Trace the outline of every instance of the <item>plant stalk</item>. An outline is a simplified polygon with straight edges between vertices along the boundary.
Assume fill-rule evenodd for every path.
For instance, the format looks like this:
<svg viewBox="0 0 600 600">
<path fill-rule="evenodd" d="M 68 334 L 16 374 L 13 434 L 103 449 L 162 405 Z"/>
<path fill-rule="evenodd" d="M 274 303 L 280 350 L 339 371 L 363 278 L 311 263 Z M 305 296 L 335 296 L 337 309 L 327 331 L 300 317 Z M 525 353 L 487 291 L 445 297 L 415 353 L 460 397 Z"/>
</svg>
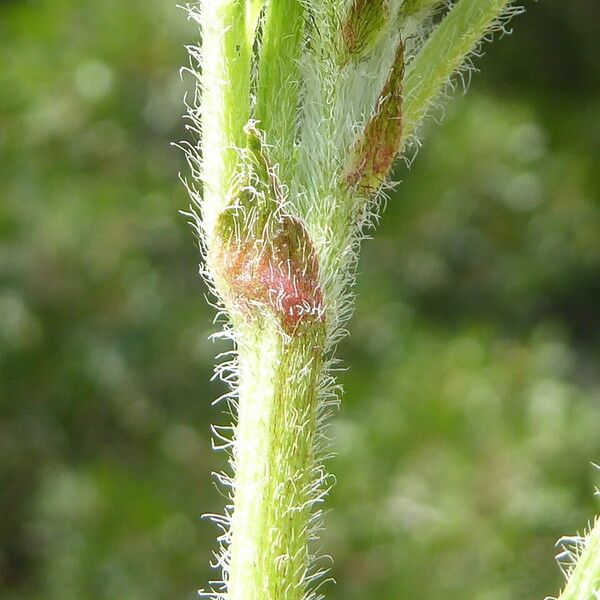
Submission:
<svg viewBox="0 0 600 600">
<path fill-rule="evenodd" d="M 202 93 L 202 107 L 198 109 L 199 115 L 195 115 L 202 133 L 201 179 L 203 184 L 202 203 L 202 230 L 210 237 L 215 221 L 224 207 L 226 194 L 239 159 L 237 150 L 245 145 L 244 127 L 250 118 L 250 105 L 251 45 L 247 38 L 246 21 L 246 7 L 243 0 L 200 0 L 201 9 L 196 18 L 201 23 L 203 35 L 200 82 Z"/>
<path fill-rule="evenodd" d="M 311 504 L 314 499 L 314 440 L 317 423 L 319 381 L 322 369 L 323 341 L 322 323 L 311 324 L 301 335 L 282 336 L 276 321 L 266 320 L 260 327 L 245 327 L 238 348 L 239 382 L 239 404 L 234 456 L 236 471 L 234 490 L 234 511 L 231 522 L 230 556 L 228 570 L 228 600 L 300 600 L 305 598 L 309 559 L 308 550 Z"/>
<path fill-rule="evenodd" d="M 568 577 L 568 581 L 563 591 L 558 600 L 597 600 L 600 596 L 600 517 L 598 517 L 595 522 L 594 526 L 584 541 L 582 549 L 575 549 L 575 552 L 579 555 L 574 557 L 576 563 Z"/>
<path fill-rule="evenodd" d="M 437 28 L 435 28 L 416 57 L 408 65 L 405 80 L 404 125 L 403 138 L 405 142 L 416 134 L 419 126 L 438 98 L 440 94 L 448 84 L 452 75 L 463 66 L 465 61 L 478 45 L 483 37 L 498 24 L 498 20 L 519 13 L 519 8 L 510 8 L 511 0 L 460 0 L 451 9 Z"/>
<path fill-rule="evenodd" d="M 218 600 L 315 600 L 321 597 L 312 583 L 317 578 L 311 546 L 324 480 L 316 452 L 321 451 L 319 422 L 336 390 L 325 356 L 343 334 L 342 325 L 351 312 L 350 288 L 362 228 L 374 215 L 392 164 L 452 75 L 511 4 L 510 0 L 458 0 L 435 30 L 429 15 L 442 0 L 353 0 L 200 0 L 199 10 L 189 9 L 202 28 L 202 48 L 191 47 L 192 57 L 198 62 L 196 99 L 187 114 L 202 140 L 185 148 L 193 175 L 202 189 L 188 185 L 194 204 L 189 214 L 200 235 L 207 276 L 230 323 L 228 331 L 236 345 L 237 423 L 232 446 L 233 504 L 227 517 L 215 520 L 226 528 L 219 564 L 223 571 L 223 584 L 207 595 Z M 405 40 L 416 38 L 415 30 L 426 39 L 413 58 L 405 56 Z"/>
</svg>

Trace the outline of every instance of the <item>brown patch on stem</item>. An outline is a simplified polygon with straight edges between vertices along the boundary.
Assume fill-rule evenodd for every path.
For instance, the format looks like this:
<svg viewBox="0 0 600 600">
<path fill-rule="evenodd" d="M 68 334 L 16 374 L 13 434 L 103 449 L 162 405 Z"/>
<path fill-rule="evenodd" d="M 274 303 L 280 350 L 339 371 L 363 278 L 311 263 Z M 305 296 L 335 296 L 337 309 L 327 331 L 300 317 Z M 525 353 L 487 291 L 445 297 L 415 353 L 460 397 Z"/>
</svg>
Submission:
<svg viewBox="0 0 600 600">
<path fill-rule="evenodd" d="M 399 43 L 391 70 L 385 85 L 378 99 L 375 112 L 354 144 L 351 163 L 345 174 L 346 183 L 352 188 L 360 189 L 370 195 L 376 193 L 388 175 L 399 151 L 402 137 L 402 84 L 404 72 L 404 46 Z"/>
<path fill-rule="evenodd" d="M 219 274 L 226 282 L 231 300 L 244 313 L 251 314 L 255 308 L 266 307 L 279 317 L 283 329 L 290 335 L 296 332 L 301 323 L 323 320 L 323 299 L 318 280 L 318 267 L 317 258 L 305 228 L 299 220 L 288 215 L 281 215 L 272 219 L 261 236 L 256 239 L 250 235 L 241 240 L 232 237 L 220 245 L 215 254 L 215 260 Z"/>
<path fill-rule="evenodd" d="M 218 219 L 211 258 L 217 277 L 216 282 L 226 301 L 243 314 L 252 317 L 266 308 L 278 317 L 283 330 L 290 335 L 298 334 L 300 325 L 324 320 L 323 297 L 319 282 L 318 260 L 308 233 L 299 219 L 286 213 L 284 207 L 284 189 L 280 184 L 272 167 L 261 134 L 254 128 L 248 128 L 249 142 L 252 151 L 245 167 L 247 176 L 244 185 L 239 185 L 230 206 L 222 212 Z"/>
</svg>

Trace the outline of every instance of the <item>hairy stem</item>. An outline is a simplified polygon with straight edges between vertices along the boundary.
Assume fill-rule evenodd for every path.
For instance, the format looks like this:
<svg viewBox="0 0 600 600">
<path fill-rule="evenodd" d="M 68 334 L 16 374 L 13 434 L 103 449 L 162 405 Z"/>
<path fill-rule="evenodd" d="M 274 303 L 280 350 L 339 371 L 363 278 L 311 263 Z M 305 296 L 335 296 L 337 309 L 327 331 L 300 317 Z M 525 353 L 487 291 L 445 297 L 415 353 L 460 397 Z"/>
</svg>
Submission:
<svg viewBox="0 0 600 600">
<path fill-rule="evenodd" d="M 235 171 L 238 159 L 237 149 L 245 145 L 244 127 L 250 116 L 250 93 L 251 47 L 247 37 L 246 24 L 246 7 L 243 0 L 202 0 L 199 18 L 203 25 L 201 86 L 202 94 L 201 128 L 203 153 L 202 166 L 204 229 L 209 232 L 224 204 L 224 190 L 228 189 L 230 179 Z"/>
<path fill-rule="evenodd" d="M 271 146 L 271 158 L 279 166 L 281 179 L 289 184 L 293 163 L 300 84 L 300 68 L 299 64 L 302 36 L 305 20 L 305 8 L 300 0 L 274 0 L 267 4 L 258 71 L 258 81 L 255 112 L 254 116 L 260 129 L 268 133 L 267 141 Z"/>
<path fill-rule="evenodd" d="M 196 100 L 187 113 L 194 131 L 202 132 L 201 143 L 184 145 L 196 183 L 188 185 L 194 204 L 189 213 L 200 235 L 208 279 L 230 323 L 226 332 L 236 344 L 234 395 L 238 397 L 237 424 L 231 449 L 234 474 L 221 480 L 232 485 L 234 502 L 226 516 L 215 521 L 225 528 L 222 552 L 218 557 L 223 581 L 206 595 L 216 600 L 316 600 L 323 597 L 317 592 L 313 540 L 324 477 L 316 454 L 322 451 L 320 422 L 337 393 L 328 355 L 344 332 L 343 325 L 351 312 L 350 288 L 363 227 L 373 218 L 393 162 L 452 75 L 511 4 L 510 0 L 458 0 L 438 27 L 431 14 L 444 0 L 200 0 L 200 9 L 190 8 L 191 15 L 202 25 L 202 46 L 189 49 L 199 66 Z"/>
<path fill-rule="evenodd" d="M 575 552 L 580 556 L 574 557 L 577 561 L 569 575 L 568 581 L 563 591 L 558 600 L 597 600 L 600 596 L 600 517 L 596 519 L 594 527 L 582 542 L 578 540 Z"/>
<path fill-rule="evenodd" d="M 431 107 L 450 80 L 451 76 L 457 71 L 477 46 L 481 39 L 492 29 L 511 3 L 509 0 L 460 0 L 453 7 L 440 24 L 431 34 L 414 60 L 409 63 L 405 80 L 404 125 L 403 138 L 405 142 L 415 134 L 419 125 Z"/>
<path fill-rule="evenodd" d="M 247 42 L 250 48 L 253 45 L 259 18 L 265 0 L 246 0 L 246 16 L 245 14 L 246 24 Z"/>
<path fill-rule="evenodd" d="M 300 600 L 304 598 L 309 564 L 308 548 L 310 504 L 313 497 L 314 436 L 316 428 L 318 387 L 322 366 L 322 325 L 309 325 L 309 330 L 291 338 L 280 335 L 276 322 L 267 322 L 263 326 L 246 330 L 239 345 L 239 375 L 240 379 L 238 419 L 234 457 L 236 468 L 234 492 L 235 510 L 232 517 L 228 591 L 227 600 Z"/>
</svg>

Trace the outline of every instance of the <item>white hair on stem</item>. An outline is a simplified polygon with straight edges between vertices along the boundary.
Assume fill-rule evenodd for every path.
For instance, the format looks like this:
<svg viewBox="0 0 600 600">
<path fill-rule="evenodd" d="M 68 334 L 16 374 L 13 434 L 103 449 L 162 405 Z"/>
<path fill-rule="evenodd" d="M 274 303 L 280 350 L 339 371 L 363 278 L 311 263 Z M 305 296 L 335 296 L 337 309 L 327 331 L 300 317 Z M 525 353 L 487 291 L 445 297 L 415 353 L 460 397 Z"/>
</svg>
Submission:
<svg viewBox="0 0 600 600">
<path fill-rule="evenodd" d="M 360 245 L 368 229 L 375 226 L 390 189 L 389 170 L 403 149 L 417 147 L 418 126 L 451 85 L 453 73 L 471 74 L 468 58 L 491 31 L 501 30 L 506 19 L 519 11 L 507 0 L 399 0 L 203 0 L 186 8 L 189 17 L 201 26 L 202 44 L 189 46 L 190 66 L 182 70 L 193 75 L 196 88 L 192 99 L 186 98 L 186 129 L 194 140 L 179 143 L 186 156 L 190 175 L 184 182 L 193 204 L 185 214 L 197 235 L 202 259 L 201 273 L 211 290 L 222 331 L 216 335 L 231 341 L 234 350 L 222 355 L 214 373 L 228 388 L 215 403 L 225 402 L 234 425 L 212 427 L 214 448 L 228 453 L 230 472 L 213 474 L 228 500 L 223 515 L 207 515 L 221 530 L 213 562 L 220 575 L 201 596 L 227 600 L 318 600 L 327 579 L 329 557 L 322 556 L 316 542 L 323 525 L 322 504 L 334 480 L 322 466 L 332 448 L 326 425 L 342 393 L 336 381 L 335 346 L 347 332 L 344 326 L 353 312 L 352 290 Z"/>
</svg>

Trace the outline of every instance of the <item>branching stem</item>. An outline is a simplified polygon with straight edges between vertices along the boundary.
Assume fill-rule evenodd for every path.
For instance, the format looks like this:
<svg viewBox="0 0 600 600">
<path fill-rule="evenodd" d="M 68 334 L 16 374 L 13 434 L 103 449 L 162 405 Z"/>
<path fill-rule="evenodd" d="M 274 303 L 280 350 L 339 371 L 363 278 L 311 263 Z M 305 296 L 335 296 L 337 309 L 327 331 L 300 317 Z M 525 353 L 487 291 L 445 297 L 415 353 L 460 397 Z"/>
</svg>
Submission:
<svg viewBox="0 0 600 600">
<path fill-rule="evenodd" d="M 195 205 L 189 212 L 199 233 L 209 281 L 230 324 L 227 329 L 237 348 L 233 395 L 237 397 L 237 422 L 231 453 L 233 467 L 231 512 L 216 521 L 227 528 L 219 561 L 223 579 L 208 596 L 221 600 L 316 600 L 322 597 L 315 586 L 314 536 L 323 492 L 323 473 L 319 463 L 322 416 L 337 390 L 328 369 L 332 350 L 351 311 L 350 289 L 363 226 L 373 218 L 394 160 L 452 76 L 511 5 L 510 0 L 457 0 L 439 26 L 430 17 L 443 0 L 199 0 L 200 9 L 188 9 L 202 27 L 202 46 L 190 48 L 198 67 L 196 103 L 188 112 L 192 130 L 202 133 L 199 144 L 183 144 L 197 182 L 187 183 Z"/>
<path fill-rule="evenodd" d="M 437 28 L 433 31 L 416 57 L 408 64 L 405 83 L 404 124 L 403 140 L 408 140 L 415 134 L 422 121 L 450 80 L 451 76 L 459 69 L 480 41 L 495 25 L 511 3 L 510 0 L 460 0 L 452 8 Z"/>
</svg>

